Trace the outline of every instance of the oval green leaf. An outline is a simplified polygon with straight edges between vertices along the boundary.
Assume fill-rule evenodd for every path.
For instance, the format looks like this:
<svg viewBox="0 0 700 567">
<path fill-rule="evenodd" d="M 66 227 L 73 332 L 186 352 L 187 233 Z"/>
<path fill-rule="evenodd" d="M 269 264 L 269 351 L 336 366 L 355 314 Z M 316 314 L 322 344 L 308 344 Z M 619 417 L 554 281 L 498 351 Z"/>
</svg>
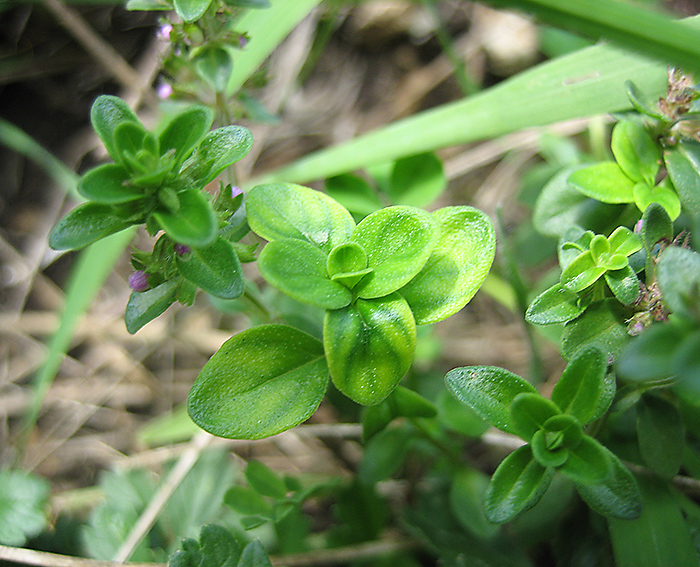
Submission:
<svg viewBox="0 0 700 567">
<path fill-rule="evenodd" d="M 640 451 L 646 465 L 664 479 L 670 479 L 677 475 L 682 462 L 685 445 L 685 432 L 681 415 L 677 407 L 669 401 L 660 397 L 652 395 L 643 395 L 637 406 L 637 420 L 636 425 Z"/>
<path fill-rule="evenodd" d="M 194 422 L 207 431 L 220 437 L 242 439 L 260 439 L 288 430 L 309 418 L 321 402 L 328 382 L 328 372 L 321 343 L 311 336 L 294 328 L 280 325 L 265 325 L 246 330 L 229 339 L 205 365 L 195 382 L 188 397 L 188 411 Z"/>
<path fill-rule="evenodd" d="M 272 241 L 266 245 L 261 254 L 258 263 L 261 274 L 271 284 L 298 301 L 327 309 L 340 309 L 350 304 L 352 297 L 350 290 L 340 283 L 330 279 L 326 267 L 327 257 L 320 249 L 307 241 L 291 239 Z"/>
<path fill-rule="evenodd" d="M 510 413 L 510 424 L 520 437 L 529 441 L 536 432 L 543 427 L 544 423 L 549 419 L 560 414 L 559 408 L 554 403 L 537 393 L 520 393 L 514 398 L 509 407 Z"/>
<path fill-rule="evenodd" d="M 608 457 L 609 453 L 600 443 L 591 437 L 584 435 L 575 447 L 567 447 L 568 453 L 568 457 L 566 461 L 558 470 L 566 476 L 576 483 L 589 485 L 601 482 L 608 477 L 612 470 L 612 466 Z"/>
<path fill-rule="evenodd" d="M 392 203 L 399 205 L 406 205 L 422 207 L 432 203 L 447 188 L 447 180 L 444 173 L 442 163 L 433 152 L 430 152 L 402 158 L 396 161 L 392 170 L 390 180 L 387 191 Z"/>
<path fill-rule="evenodd" d="M 377 299 L 367 300 L 360 299 L 346 308 L 327 312 L 324 321 L 324 345 L 333 382 L 340 391 L 358 403 L 365 405 L 378 404 L 390 394 L 398 384 L 411 365 L 416 344 L 416 326 L 409 306 L 399 293 Z"/>
<path fill-rule="evenodd" d="M 49 246 L 56 250 L 73 250 L 82 248 L 98 240 L 129 227 L 132 223 L 128 222 L 116 215 L 114 209 L 108 205 L 97 203 L 84 203 L 71 211 L 54 227 L 49 237 Z"/>
<path fill-rule="evenodd" d="M 634 183 L 615 162 L 602 162 L 573 172 L 568 178 L 568 183 L 582 194 L 605 203 L 628 203 L 634 201 Z"/>
<path fill-rule="evenodd" d="M 253 231 L 266 240 L 272 241 L 290 238 L 306 241 L 321 249 L 327 254 L 338 245 L 346 243 L 356 225 L 349 212 L 337 202 L 324 194 L 302 186 L 291 184 L 256 185 L 248 194 L 246 204 L 249 225 Z"/>
<path fill-rule="evenodd" d="M 174 278 L 166 281 L 154 288 L 143 292 L 132 292 L 126 307 L 125 314 L 125 322 L 128 333 L 134 334 L 146 324 L 160 315 L 176 300 L 178 288 L 178 278 Z"/>
<path fill-rule="evenodd" d="M 432 253 L 436 238 L 435 226 L 430 214 L 418 208 L 402 206 L 384 208 L 372 214 L 357 225 L 350 238 L 361 246 L 367 254 L 368 267 L 374 271 L 358 283 L 355 289 L 358 296 L 364 299 L 383 297 L 403 287 L 419 273 Z"/>
<path fill-rule="evenodd" d="M 118 164 L 106 164 L 92 169 L 83 176 L 78 183 L 77 189 L 80 194 L 91 201 L 108 204 L 117 204 L 144 198 L 144 192 L 139 188 L 129 184 L 130 175 L 125 168 Z"/>
<path fill-rule="evenodd" d="M 153 215 L 168 235 L 175 241 L 191 247 L 205 247 L 211 245 L 216 238 L 217 222 L 212 208 L 206 197 L 197 189 L 191 188 L 178 193 L 179 210 L 175 212 L 163 210 L 155 211 Z"/>
<path fill-rule="evenodd" d="M 664 151 L 664 161 L 671 180 L 680 198 L 684 209 L 692 215 L 700 215 L 700 146 L 697 142 L 681 141 L 676 148 Z"/>
<path fill-rule="evenodd" d="M 213 121 L 213 110 L 203 106 L 192 106 L 172 119 L 165 128 L 159 137 L 160 152 L 161 156 L 173 151 L 174 157 L 174 167 L 176 171 L 209 130 Z"/>
<path fill-rule="evenodd" d="M 670 246 L 663 251 L 659 258 L 657 266 L 657 276 L 666 306 L 672 312 L 692 318 L 696 312 L 700 287 L 700 253 L 684 248 Z"/>
<path fill-rule="evenodd" d="M 248 129 L 241 126 L 230 125 L 210 132 L 205 136 L 194 151 L 191 157 L 187 159 L 182 169 L 182 176 L 197 187 L 203 187 L 212 181 L 225 169 L 245 156 L 249 152 L 253 142 L 252 135 Z"/>
<path fill-rule="evenodd" d="M 653 185 L 659 166 L 661 155 L 658 147 L 645 128 L 637 122 L 626 120 L 615 125 L 612 132 L 611 149 L 619 166 L 629 178 L 636 182 L 645 182 L 649 185 Z"/>
<path fill-rule="evenodd" d="M 173 4 L 176 12 L 180 18 L 186 22 L 192 22 L 199 19 L 206 11 L 211 3 L 212 0 L 174 0 Z"/>
<path fill-rule="evenodd" d="M 604 382 L 607 369 L 607 363 L 599 350 L 594 348 L 581 349 L 573 360 L 567 365 L 558 381 L 553 388 L 551 398 L 562 412 L 573 417 L 583 425 L 587 423 L 596 411 L 599 401 L 603 394 Z"/>
<path fill-rule="evenodd" d="M 456 313 L 470 301 L 487 277 L 494 258 L 496 241 L 494 228 L 488 216 L 476 209 L 467 206 L 444 207 L 431 214 L 437 227 L 435 245 L 429 258 L 419 273 L 401 289 L 401 293 L 407 301 L 413 311 L 417 324 L 426 324 L 438 322 Z"/>
<path fill-rule="evenodd" d="M 541 465 L 533 458 L 531 447 L 527 445 L 518 449 L 505 458 L 498 467 L 493 475 L 485 497 L 485 512 L 490 522 L 499 523 L 507 522 L 522 512 L 534 506 L 540 499 L 548 487 L 554 474 L 554 468 L 546 468 Z"/>
<path fill-rule="evenodd" d="M 545 325 L 565 323 L 576 318 L 584 312 L 589 302 L 580 299 L 578 294 L 565 288 L 560 284 L 556 284 L 539 295 L 538 295 L 529 306 L 525 315 L 526 321 L 532 324 Z"/>
<path fill-rule="evenodd" d="M 204 248 L 192 248 L 189 253 L 182 256 L 175 255 L 178 271 L 187 279 L 198 286 L 206 292 L 222 299 L 234 299 L 243 294 L 245 284 L 241 264 L 231 243 L 220 237 L 211 245 Z"/>
<path fill-rule="evenodd" d="M 517 431 L 511 423 L 510 410 L 510 405 L 518 394 L 524 393 L 537 394 L 536 389 L 528 382 L 519 376 L 499 367 L 481 366 L 472 366 L 453 369 L 445 375 L 445 381 L 448 388 L 458 400 L 470 407 L 480 416 L 494 426 L 504 431 L 517 435 Z"/>
<path fill-rule="evenodd" d="M 114 142 L 114 133 L 117 127 L 122 123 L 126 121 L 140 122 L 136 115 L 124 101 L 117 97 L 109 95 L 101 95 L 94 102 L 91 108 L 90 117 L 93 128 L 102 141 L 110 156 L 116 161 L 120 161 L 120 157 Z"/>
<path fill-rule="evenodd" d="M 607 299 L 590 305 L 584 314 L 567 324 L 561 337 L 560 349 L 563 357 L 567 360 L 574 358 L 580 350 L 589 347 L 594 347 L 601 351 L 606 361 L 612 362 L 629 340 L 626 323 L 629 316 L 628 312 L 621 306 L 617 300 Z"/>
<path fill-rule="evenodd" d="M 673 188 L 668 184 L 662 182 L 655 186 L 651 186 L 645 183 L 637 183 L 634 187 L 634 201 L 641 212 L 645 211 L 647 207 L 653 203 L 657 203 L 663 207 L 669 215 L 672 220 L 675 220 L 679 215 L 681 211 L 681 203 L 679 198 Z"/>
<path fill-rule="evenodd" d="M 355 175 L 347 174 L 343 174 L 326 179 L 325 185 L 328 195 L 352 212 L 362 216 L 368 215 L 383 207 L 382 203 L 374 189 L 363 179 Z"/>
</svg>

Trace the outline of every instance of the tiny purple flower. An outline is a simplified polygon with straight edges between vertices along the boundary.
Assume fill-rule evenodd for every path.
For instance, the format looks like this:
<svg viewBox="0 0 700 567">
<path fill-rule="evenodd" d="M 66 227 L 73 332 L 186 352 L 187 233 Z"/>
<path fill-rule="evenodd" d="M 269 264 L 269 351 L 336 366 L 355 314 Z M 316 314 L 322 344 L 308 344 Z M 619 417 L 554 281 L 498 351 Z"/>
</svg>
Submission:
<svg viewBox="0 0 700 567">
<path fill-rule="evenodd" d="M 168 83 L 163 82 L 158 85 L 157 89 L 157 95 L 159 99 L 164 100 L 169 98 L 173 94 L 173 90 L 172 86 Z"/>
<path fill-rule="evenodd" d="M 239 49 L 244 49 L 247 45 L 249 41 L 248 37 L 244 35 L 240 35 L 238 41 L 238 45 Z"/>
<path fill-rule="evenodd" d="M 243 192 L 242 189 L 236 186 L 231 186 L 231 198 L 234 199 Z"/>
<path fill-rule="evenodd" d="M 165 41 L 170 41 L 170 34 L 173 28 L 171 24 L 162 24 L 158 29 L 156 33 L 156 37 L 160 40 Z"/>
<path fill-rule="evenodd" d="M 641 234 L 641 233 L 643 226 L 643 220 L 641 219 L 635 224 L 634 229 L 634 233 L 637 234 Z"/>
<path fill-rule="evenodd" d="M 178 243 L 177 242 L 174 246 L 174 251 L 176 255 L 181 256 L 182 256 L 190 252 L 191 250 L 188 246 Z"/>
<path fill-rule="evenodd" d="M 149 286 L 148 281 L 149 276 L 145 271 L 139 270 L 131 274 L 128 279 L 128 283 L 132 290 L 138 292 L 142 292 L 148 289 Z"/>
</svg>

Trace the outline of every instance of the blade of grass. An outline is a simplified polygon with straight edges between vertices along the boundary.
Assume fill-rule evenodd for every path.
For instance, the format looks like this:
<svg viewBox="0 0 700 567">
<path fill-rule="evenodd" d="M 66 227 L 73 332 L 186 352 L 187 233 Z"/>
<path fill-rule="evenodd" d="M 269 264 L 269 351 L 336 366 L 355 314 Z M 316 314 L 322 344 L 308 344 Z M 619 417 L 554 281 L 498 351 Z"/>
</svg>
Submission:
<svg viewBox="0 0 700 567">
<path fill-rule="evenodd" d="M 624 82 L 630 79 L 652 99 L 662 94 L 666 87 L 666 65 L 607 45 L 590 47 L 539 65 L 476 95 L 426 111 L 360 136 L 343 144 L 315 152 L 254 181 L 258 183 L 283 181 L 303 183 L 394 160 L 402 157 L 451 146 L 492 138 L 527 128 L 544 126 L 565 120 L 630 109 Z M 685 29 L 700 26 L 700 16 L 675 24 Z M 700 45 L 700 31 L 694 29 L 695 44 Z"/>
<path fill-rule="evenodd" d="M 617 0 L 579 0 L 573 1 L 551 0 L 486 0 L 491 4 L 498 7 L 514 8 L 528 13 L 547 23 L 596 40 L 602 38 L 609 40 L 619 46 L 641 54 L 685 69 L 689 72 L 700 71 L 700 43 L 698 39 L 698 32 L 684 22 L 677 22 L 662 13 Z"/>
</svg>

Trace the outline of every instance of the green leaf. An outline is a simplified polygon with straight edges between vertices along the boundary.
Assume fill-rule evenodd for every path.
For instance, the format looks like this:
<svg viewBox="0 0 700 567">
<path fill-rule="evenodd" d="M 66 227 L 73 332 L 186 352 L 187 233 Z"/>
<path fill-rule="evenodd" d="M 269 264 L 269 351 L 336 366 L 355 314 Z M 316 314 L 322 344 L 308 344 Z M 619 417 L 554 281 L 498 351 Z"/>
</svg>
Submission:
<svg viewBox="0 0 700 567">
<path fill-rule="evenodd" d="M 143 292 L 132 292 L 126 307 L 125 314 L 125 322 L 128 333 L 134 334 L 146 324 L 160 315 L 176 300 L 179 283 L 177 277 L 166 281 L 154 288 Z"/>
<path fill-rule="evenodd" d="M 543 427 L 544 423 L 550 418 L 559 415 L 559 409 L 554 403 L 538 394 L 532 393 L 520 393 L 513 400 L 510 405 L 510 424 L 517 434 L 528 442 L 536 432 Z"/>
<path fill-rule="evenodd" d="M 212 181 L 225 169 L 242 158 L 249 152 L 253 142 L 252 135 L 248 129 L 241 126 L 230 125 L 215 130 L 206 134 L 189 158 L 184 162 L 181 175 L 197 187 L 203 187 Z"/>
<path fill-rule="evenodd" d="M 625 81 L 625 86 L 628 96 L 634 107 L 640 114 L 644 114 L 661 120 L 663 117 L 653 101 L 631 81 Z"/>
<path fill-rule="evenodd" d="M 476 469 L 468 468 L 460 468 L 453 474 L 449 497 L 450 506 L 454 515 L 466 530 L 479 537 L 489 539 L 495 536 L 501 529 L 487 520 L 482 502 L 489 483 L 489 477 Z"/>
<path fill-rule="evenodd" d="M 495 232 L 490 220 L 485 214 L 471 207 L 462 206 L 441 208 L 432 214 L 437 229 L 435 245 L 429 258 L 419 273 L 400 290 L 409 304 L 414 314 L 417 324 L 433 323 L 449 317 L 464 307 L 471 299 L 480 287 L 487 276 L 495 254 Z"/>
<path fill-rule="evenodd" d="M 49 494 L 49 486 L 45 479 L 16 470 L 2 469 L 0 473 L 0 543 L 9 546 L 24 546 L 28 538 L 33 537 L 43 530 L 47 523 L 46 507 Z"/>
<path fill-rule="evenodd" d="M 609 299 L 591 304 L 583 315 L 567 324 L 562 335 L 560 347 L 563 357 L 567 360 L 574 358 L 581 349 L 589 347 L 598 348 L 609 363 L 615 359 L 630 338 L 627 332 L 626 321 L 629 316 L 616 300 Z"/>
<path fill-rule="evenodd" d="M 115 131 L 119 125 L 126 121 L 132 121 L 140 124 L 140 122 L 134 113 L 124 101 L 117 97 L 109 95 L 101 95 L 94 102 L 91 108 L 90 118 L 93 128 L 102 141 L 110 156 L 116 161 L 120 161 L 120 157 L 114 142 Z"/>
<path fill-rule="evenodd" d="M 490 521 L 496 523 L 503 523 L 512 519 L 520 513 L 534 506 L 540 499 L 549 485 L 554 473 L 554 469 L 541 466 L 533 457 L 531 447 L 527 445 L 518 449 L 505 458 L 498 467 L 493 475 L 485 496 L 485 512 Z"/>
<path fill-rule="evenodd" d="M 457 399 L 471 408 L 479 415 L 494 426 L 504 431 L 517 435 L 517 431 L 512 424 L 510 414 L 510 405 L 517 396 L 522 393 L 538 394 L 536 390 L 531 384 L 520 377 L 502 368 L 485 366 L 474 366 L 452 369 L 445 377 L 447 388 L 454 394 Z"/>
<path fill-rule="evenodd" d="M 359 299 L 351 305 L 342 309 L 327 312 L 324 321 L 324 345 L 332 380 L 340 391 L 358 403 L 365 405 L 374 405 L 386 398 L 398 384 L 411 365 L 416 344 L 416 328 L 412 313 L 406 301 L 397 293 L 382 298 L 366 300 Z"/>
<path fill-rule="evenodd" d="M 562 466 L 566 461 L 569 455 L 569 451 L 566 447 L 559 445 L 552 448 L 550 441 L 551 433 L 544 430 L 537 430 L 530 440 L 530 446 L 532 450 L 533 456 L 538 463 L 544 467 L 558 468 Z"/>
<path fill-rule="evenodd" d="M 661 241 L 665 240 L 669 241 L 673 239 L 673 223 L 665 209 L 656 203 L 652 203 L 644 212 L 642 220 L 642 231 L 641 235 L 647 255 L 647 273 L 651 274 L 651 261 L 653 257 L 654 247 Z"/>
<path fill-rule="evenodd" d="M 343 174 L 326 179 L 325 183 L 325 187 L 328 194 L 351 212 L 364 216 L 371 214 L 382 207 L 382 203 L 376 193 L 369 184 L 362 178 L 358 176 L 349 174 Z"/>
<path fill-rule="evenodd" d="M 672 246 L 665 249 L 659 258 L 657 268 L 657 278 L 666 306 L 671 312 L 690 317 L 697 312 L 697 307 L 700 300 L 700 254 L 687 249 Z"/>
<path fill-rule="evenodd" d="M 281 499 L 285 497 L 288 491 L 283 479 L 276 474 L 273 470 L 260 461 L 254 460 L 250 460 L 246 468 L 245 473 L 246 479 L 252 488 L 262 495 L 277 499 Z"/>
<path fill-rule="evenodd" d="M 361 246 L 353 242 L 339 245 L 332 249 L 327 258 L 327 273 L 332 277 L 346 273 L 355 273 L 364 270 L 367 266 L 367 254 Z"/>
<path fill-rule="evenodd" d="M 611 148 L 618 165 L 629 178 L 636 182 L 644 182 L 648 185 L 654 184 L 661 157 L 660 151 L 657 145 L 651 137 L 644 126 L 636 122 L 627 120 L 616 123 L 612 133 Z"/>
<path fill-rule="evenodd" d="M 392 170 L 388 191 L 389 196 L 393 204 L 421 207 L 428 205 L 440 196 L 447 186 L 447 180 L 444 173 L 441 161 L 432 153 L 425 153 L 402 158 L 396 161 Z"/>
<path fill-rule="evenodd" d="M 328 375 L 321 343 L 309 335 L 294 328 L 278 325 L 265 325 L 246 330 L 229 339 L 205 365 L 191 389 L 188 400 L 188 411 L 194 422 L 212 434 L 227 438 L 260 439 L 292 428 L 310 417 L 321 402 L 327 385 Z"/>
<path fill-rule="evenodd" d="M 272 565 L 267 554 L 267 553 L 262 545 L 258 540 L 254 540 L 246 545 L 242 553 L 237 567 L 272 567 Z"/>
<path fill-rule="evenodd" d="M 130 166 L 130 160 L 134 160 L 136 154 L 144 148 L 144 143 L 148 135 L 148 133 L 141 123 L 129 120 L 119 123 L 113 132 L 113 142 L 119 159 L 114 160 L 126 166 Z M 142 172 L 140 168 L 133 168 L 133 172 Z"/>
<path fill-rule="evenodd" d="M 603 393 L 603 387 L 607 368 L 607 364 L 601 352 L 594 348 L 581 349 L 566 367 L 552 391 L 551 399 L 559 407 L 561 411 L 575 418 L 582 424 L 588 423 L 596 410 L 599 400 Z"/>
<path fill-rule="evenodd" d="M 348 241 L 355 226 L 354 220 L 348 211 L 338 203 L 326 195 L 302 186 L 290 184 L 258 185 L 248 193 L 246 204 L 249 225 L 253 231 L 266 240 L 272 241 L 290 238 L 309 242 L 327 254 L 335 247 Z"/>
<path fill-rule="evenodd" d="M 222 93 L 225 89 L 230 77 L 233 66 L 232 55 L 227 49 L 215 46 L 210 46 L 198 52 L 193 59 L 195 68 L 199 76 L 217 93 Z"/>
<path fill-rule="evenodd" d="M 211 245 L 204 248 L 191 248 L 190 252 L 181 256 L 176 254 L 175 258 L 178 270 L 184 277 L 211 295 L 225 299 L 233 299 L 242 295 L 245 284 L 241 265 L 237 255 L 231 243 L 220 237 Z"/>
<path fill-rule="evenodd" d="M 161 209 L 152 214 L 160 224 L 165 232 L 175 241 L 194 248 L 202 248 L 213 244 L 216 238 L 217 228 L 217 221 L 210 203 L 198 189 L 190 188 L 176 194 L 180 208 L 175 212 Z"/>
<path fill-rule="evenodd" d="M 49 236 L 49 246 L 56 250 L 73 250 L 82 248 L 110 235 L 128 228 L 132 223 L 125 220 L 116 215 L 114 210 L 111 206 L 99 203 L 83 203 L 68 213 L 52 230 Z"/>
<path fill-rule="evenodd" d="M 697 553 L 689 527 L 679 506 L 676 496 L 669 488 L 668 483 L 649 477 L 640 476 L 638 480 L 641 490 L 643 505 L 641 516 L 631 521 L 608 518 L 608 523 L 617 567 L 658 567 L 667 565 L 677 567 L 697 567 L 698 563 Z"/>
<path fill-rule="evenodd" d="M 201 18 L 208 8 L 212 0 L 173 0 L 175 10 L 179 17 L 186 22 L 192 22 Z"/>
<path fill-rule="evenodd" d="M 608 456 L 609 452 L 597 441 L 591 437 L 584 435 L 576 446 L 572 447 L 567 447 L 568 455 L 566 461 L 558 470 L 577 484 L 589 485 L 599 483 L 604 480 L 612 473 L 612 466 Z"/>
<path fill-rule="evenodd" d="M 367 442 L 358 472 L 358 478 L 363 484 L 373 485 L 392 476 L 401 466 L 414 438 L 414 434 L 407 428 L 399 426 L 387 428 L 375 435 Z"/>
<path fill-rule="evenodd" d="M 253 516 L 261 516 L 269 519 L 273 513 L 272 505 L 265 499 L 261 493 L 254 488 L 244 486 L 234 485 L 225 492 L 224 499 L 224 503 L 237 512 L 241 514 Z"/>
<path fill-rule="evenodd" d="M 578 294 L 565 288 L 560 284 L 556 284 L 536 297 L 529 306 L 525 315 L 526 321 L 532 324 L 545 325 L 561 323 L 565 323 L 581 315 L 585 310 L 589 302 L 580 299 Z"/>
<path fill-rule="evenodd" d="M 366 251 L 368 267 L 374 270 L 356 285 L 355 292 L 360 298 L 371 299 L 385 296 L 403 287 L 419 273 L 430 256 L 436 240 L 436 230 L 431 215 L 421 209 L 403 206 L 398 206 L 382 209 L 366 217 L 356 226 L 350 237 L 352 241 L 357 243 Z"/>
<path fill-rule="evenodd" d="M 182 549 L 174 553 L 168 562 L 169 567 L 237 567 L 241 551 L 240 546 L 234 537 L 225 528 L 215 525 L 207 525 L 202 528 L 199 540 L 187 539 L 182 542 Z"/>
<path fill-rule="evenodd" d="M 611 469 L 609 475 L 601 482 L 590 484 L 576 483 L 576 488 L 583 500 L 595 511 L 608 517 L 629 520 L 637 518 L 642 511 L 642 504 L 639 489 L 634 477 L 615 455 L 606 450 Z"/>
<path fill-rule="evenodd" d="M 692 215 L 700 215 L 700 144 L 693 141 L 681 140 L 674 149 L 669 149 L 664 152 L 664 161 L 670 178 L 678 194 L 684 209 Z"/>
<path fill-rule="evenodd" d="M 329 278 L 326 265 L 328 257 L 318 248 L 305 240 L 285 239 L 268 243 L 261 253 L 258 264 L 262 275 L 271 284 L 298 301 L 329 309 L 339 309 L 349 305 L 353 295 L 347 287 Z"/>
<path fill-rule="evenodd" d="M 573 292 L 580 292 L 594 284 L 606 271 L 606 267 L 598 267 L 593 257 L 591 251 L 585 251 L 580 254 L 563 269 L 561 276 L 560 282 L 563 287 Z"/>
<path fill-rule="evenodd" d="M 633 305 L 639 297 L 641 287 L 639 279 L 633 269 L 628 265 L 621 269 L 607 271 L 604 275 L 607 284 L 617 299 L 624 305 Z"/>
<path fill-rule="evenodd" d="M 568 183 L 577 190 L 588 197 L 593 198 L 605 203 L 628 203 L 634 201 L 634 182 L 625 175 L 620 166 L 613 162 L 602 162 L 573 172 L 568 178 Z"/>
<path fill-rule="evenodd" d="M 397 417 L 418 418 L 416 417 L 431 418 L 437 416 L 437 409 L 435 405 L 416 392 L 402 386 L 398 386 L 390 395 L 389 400 Z"/>
<path fill-rule="evenodd" d="M 672 367 L 671 368 L 677 379 L 674 389 L 678 394 L 694 403 L 700 400 L 700 329 L 687 335 L 680 344 L 675 354 Z"/>
<path fill-rule="evenodd" d="M 209 130 L 213 121 L 213 110 L 203 106 L 192 106 L 172 119 L 165 128 L 159 137 L 160 155 L 162 156 L 169 152 L 174 152 L 174 165 L 172 169 L 179 170 L 180 166 Z"/>
<path fill-rule="evenodd" d="M 362 416 L 363 435 L 362 436 L 364 443 L 383 430 L 395 417 L 392 405 L 388 398 L 378 404 L 371 406 L 365 407 Z"/>
<path fill-rule="evenodd" d="M 674 325 L 670 324 L 654 324 L 640 335 L 633 338 L 621 353 L 615 365 L 616 372 L 622 379 L 628 382 L 646 382 L 668 378 L 673 372 L 672 361 L 679 346 L 685 335 L 683 331 Z"/>
<path fill-rule="evenodd" d="M 680 412 L 675 405 L 663 398 L 652 395 L 643 395 L 637 406 L 637 431 L 640 450 L 645 464 L 660 476 L 667 479 L 673 478 L 679 471 L 683 457 L 685 442 L 684 428 Z"/>
<path fill-rule="evenodd" d="M 489 423 L 483 419 L 473 410 L 468 406 L 457 400 L 447 389 L 443 389 L 438 396 L 437 402 L 438 412 L 438 419 L 444 426 L 465 436 L 470 437 L 477 438 L 484 434 L 489 428 Z"/>
<path fill-rule="evenodd" d="M 670 184 L 662 181 L 658 186 L 651 186 L 644 183 L 636 183 L 633 190 L 634 196 L 634 201 L 640 211 L 645 211 L 647 207 L 653 203 L 658 203 L 663 207 L 672 219 L 676 219 L 679 215 L 681 211 L 681 203 L 678 196 Z"/>
</svg>

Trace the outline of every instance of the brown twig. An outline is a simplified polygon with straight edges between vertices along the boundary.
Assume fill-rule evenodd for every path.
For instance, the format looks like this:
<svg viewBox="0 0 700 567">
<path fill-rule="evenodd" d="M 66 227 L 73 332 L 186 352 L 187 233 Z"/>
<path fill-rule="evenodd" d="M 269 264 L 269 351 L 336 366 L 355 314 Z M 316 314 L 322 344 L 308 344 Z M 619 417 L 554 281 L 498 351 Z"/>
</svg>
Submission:
<svg viewBox="0 0 700 567">
<path fill-rule="evenodd" d="M 0 560 L 7 561 L 13 563 L 18 563 L 40 567 L 125 567 L 120 563 L 82 558 L 39 551 L 15 547 L 0 545 Z M 129 563 L 127 567 L 165 567 L 165 564 L 147 563 Z"/>
</svg>

